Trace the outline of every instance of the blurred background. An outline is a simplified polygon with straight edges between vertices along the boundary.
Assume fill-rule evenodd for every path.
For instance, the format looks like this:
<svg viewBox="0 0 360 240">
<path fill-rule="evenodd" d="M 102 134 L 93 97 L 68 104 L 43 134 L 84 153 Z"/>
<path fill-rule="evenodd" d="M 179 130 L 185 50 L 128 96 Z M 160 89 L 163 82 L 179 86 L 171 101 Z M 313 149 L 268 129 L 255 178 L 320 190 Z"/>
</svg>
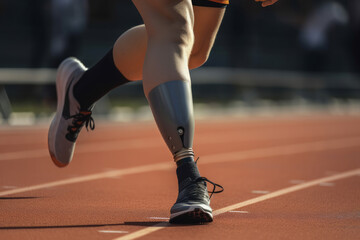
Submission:
<svg viewBox="0 0 360 240">
<path fill-rule="evenodd" d="M 272 7 L 263 8 L 257 3 L 251 0 L 242 1 L 232 0 L 229 6 L 209 60 L 202 68 L 192 71 L 194 101 L 198 116 L 205 116 L 210 113 L 246 115 L 260 113 L 274 113 L 313 109 L 346 113 L 360 111 L 360 0 L 295 0 L 289 1 L 281 0 Z M 61 60 L 69 56 L 76 56 L 88 66 L 95 64 L 110 48 L 119 35 L 131 27 L 143 23 L 131 1 L 107 0 L 40 0 L 24 1 L 0 0 L 0 124 L 31 124 L 48 120 L 56 109 L 55 70 Z M 137 82 L 114 90 L 97 104 L 95 113 L 104 118 L 117 121 L 138 120 L 152 118 L 142 91 L 141 83 Z"/>
</svg>

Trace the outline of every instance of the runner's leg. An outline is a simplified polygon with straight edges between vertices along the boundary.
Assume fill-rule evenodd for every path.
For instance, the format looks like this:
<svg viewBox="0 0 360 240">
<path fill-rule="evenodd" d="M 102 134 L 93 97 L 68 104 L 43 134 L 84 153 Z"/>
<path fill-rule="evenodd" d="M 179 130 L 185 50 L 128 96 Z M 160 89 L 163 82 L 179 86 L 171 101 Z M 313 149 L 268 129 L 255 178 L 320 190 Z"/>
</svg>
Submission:
<svg viewBox="0 0 360 240">
<path fill-rule="evenodd" d="M 71 91 L 70 95 L 73 95 L 78 102 L 78 106 L 74 109 L 86 110 L 90 109 L 95 102 L 113 88 L 126 83 L 130 80 L 137 80 L 142 78 L 142 67 L 144 60 L 147 47 L 147 39 L 146 30 L 144 24 L 131 29 L 120 36 L 112 49 L 96 65 L 89 69 L 77 79 L 71 87 Z M 189 68 L 196 68 L 205 62 L 207 58 L 215 38 L 224 10 L 220 8 L 201 7 L 195 6 L 194 8 L 195 22 L 194 27 L 195 39 L 195 43 L 193 47 L 189 63 Z"/>
<path fill-rule="evenodd" d="M 77 83 L 74 87 L 74 96 L 79 100 L 81 107 L 85 109 L 91 106 L 100 98 L 112 89 L 131 81 L 141 80 L 143 77 L 143 68 L 145 56 L 147 48 L 147 35 L 145 25 L 140 25 L 130 29 L 121 35 L 115 43 L 113 48 L 106 54 L 104 58 L 86 72 Z M 194 6 L 193 10 L 195 19 L 193 30 L 194 30 L 195 40 L 189 62 L 189 68 L 193 69 L 198 67 L 205 63 L 208 57 L 212 47 L 225 10 L 225 8 L 219 8 L 200 6 Z M 103 76 L 106 72 L 106 77 Z"/>
<path fill-rule="evenodd" d="M 212 211 L 206 185 L 206 179 L 201 177 L 194 159 L 193 145 L 194 125 L 190 76 L 188 65 L 194 41 L 194 13 L 191 0 L 161 0 L 157 1 L 149 0 L 133 0 L 145 23 L 147 36 L 147 49 L 144 61 L 143 72 L 143 81 L 144 91 L 152 110 L 155 120 L 162 135 L 177 164 L 177 174 L 179 186 L 179 194 L 176 202 L 171 209 L 170 223 L 195 223 L 212 221 Z"/>
<path fill-rule="evenodd" d="M 128 79 L 132 81 L 137 80 L 141 80 L 142 78 L 143 65 L 145 57 L 147 44 L 147 37 L 145 25 L 139 25 L 129 30 L 120 36 L 114 45 L 114 58 L 115 64 L 120 72 Z M 219 8 L 199 6 L 194 6 L 193 8 L 195 20 L 194 23 L 194 33 L 195 39 L 189 62 L 189 69 L 193 69 L 199 67 L 206 62 L 213 45 L 225 11 L 225 8 Z"/>
<path fill-rule="evenodd" d="M 170 150 L 173 153 L 175 161 L 187 157 L 193 158 L 192 144 L 193 140 L 194 124 L 190 83 L 190 76 L 188 66 L 189 59 L 194 41 L 193 29 L 194 23 L 194 18 L 192 4 L 190 0 L 133 0 L 133 1 L 144 21 L 146 27 L 147 39 L 147 49 L 143 69 L 143 81 L 144 91 L 153 112 L 154 117 L 161 133 Z"/>
</svg>

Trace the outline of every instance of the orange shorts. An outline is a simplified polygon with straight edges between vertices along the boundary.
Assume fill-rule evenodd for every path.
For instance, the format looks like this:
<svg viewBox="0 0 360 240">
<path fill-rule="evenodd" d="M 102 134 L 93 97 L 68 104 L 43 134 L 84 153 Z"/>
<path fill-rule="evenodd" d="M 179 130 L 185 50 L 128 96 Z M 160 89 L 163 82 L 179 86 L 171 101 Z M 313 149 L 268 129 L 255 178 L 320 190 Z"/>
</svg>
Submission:
<svg viewBox="0 0 360 240">
<path fill-rule="evenodd" d="M 229 4 L 229 0 L 192 0 L 193 5 L 196 6 L 219 7 L 225 7 Z"/>
<path fill-rule="evenodd" d="M 229 0 L 207 0 L 209 1 L 223 4 L 229 4 Z"/>
</svg>

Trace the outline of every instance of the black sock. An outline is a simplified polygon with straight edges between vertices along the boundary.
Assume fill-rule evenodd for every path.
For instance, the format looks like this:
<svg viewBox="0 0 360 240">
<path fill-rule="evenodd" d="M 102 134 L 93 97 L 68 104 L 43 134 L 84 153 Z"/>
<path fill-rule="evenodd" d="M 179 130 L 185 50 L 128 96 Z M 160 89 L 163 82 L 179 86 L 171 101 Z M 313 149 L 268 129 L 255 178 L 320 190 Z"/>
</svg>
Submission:
<svg viewBox="0 0 360 240">
<path fill-rule="evenodd" d="M 179 186 L 182 181 L 190 177 L 193 181 L 194 180 L 201 176 L 200 175 L 199 171 L 195 162 L 193 159 L 194 158 L 186 158 L 177 162 L 177 166 L 178 166 L 176 171 L 178 179 Z"/>
<path fill-rule="evenodd" d="M 74 96 L 78 101 L 81 107 L 81 110 L 86 110 L 90 108 L 94 103 L 106 94 L 111 90 L 121 85 L 129 82 L 120 72 L 116 67 L 113 58 L 113 49 L 111 49 L 97 64 L 87 70 L 80 79 L 74 86 L 73 91 Z"/>
</svg>

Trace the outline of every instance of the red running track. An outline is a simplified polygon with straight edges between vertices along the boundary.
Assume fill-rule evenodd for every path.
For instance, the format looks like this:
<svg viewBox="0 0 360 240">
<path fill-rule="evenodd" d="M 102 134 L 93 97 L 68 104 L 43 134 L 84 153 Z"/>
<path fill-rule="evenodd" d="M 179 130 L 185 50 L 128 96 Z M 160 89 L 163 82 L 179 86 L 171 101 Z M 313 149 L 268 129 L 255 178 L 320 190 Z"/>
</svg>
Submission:
<svg viewBox="0 0 360 240">
<path fill-rule="evenodd" d="M 177 196 L 175 166 L 167 149 L 153 123 L 137 123 L 119 124 L 98 122 L 96 131 L 89 133 L 82 131 L 73 161 L 69 167 L 62 169 L 53 166 L 46 148 L 47 126 L 7 128 L 0 127 L 0 239 L 102 239 L 106 240 L 125 239 L 308 239 L 358 239 L 360 234 L 360 116 L 352 116 L 313 115 L 315 116 L 273 117 L 250 119 L 219 119 L 212 121 L 198 120 L 194 147 L 200 159 L 198 163 L 201 174 L 224 186 L 225 192 L 213 196 L 214 222 L 206 225 L 188 226 L 176 226 L 168 224 L 169 210 Z"/>
</svg>

